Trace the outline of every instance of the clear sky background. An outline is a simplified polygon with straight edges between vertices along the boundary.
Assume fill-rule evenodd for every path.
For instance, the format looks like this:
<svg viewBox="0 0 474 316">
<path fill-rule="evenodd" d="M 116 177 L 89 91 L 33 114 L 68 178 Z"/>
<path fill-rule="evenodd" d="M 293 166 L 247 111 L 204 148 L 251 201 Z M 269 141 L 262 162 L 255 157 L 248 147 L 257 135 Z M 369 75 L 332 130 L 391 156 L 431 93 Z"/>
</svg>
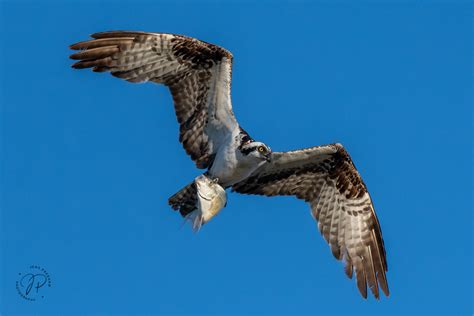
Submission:
<svg viewBox="0 0 474 316">
<path fill-rule="evenodd" d="M 1 1 L 1 97 L 1 291 L 0 312 L 4 315 L 27 314 L 236 314 L 344 314 L 379 315 L 388 314 L 467 315 L 472 313 L 472 97 L 472 3 L 456 1 L 392 1 L 382 5 L 373 1 L 225 3 L 217 2 L 122 2 L 101 1 L 47 2 Z M 167 88 L 151 84 L 133 85 L 104 74 L 71 70 L 68 44 L 87 39 L 90 33 L 118 29 L 138 30 L 186 34 L 226 47 L 235 55 L 232 90 L 235 115 L 252 136 L 279 151 L 337 142 L 345 144 L 370 190 L 382 226 L 388 258 L 390 298 L 362 300 L 353 281 L 345 277 L 342 263 L 336 261 L 318 232 L 306 204 L 290 197 L 266 198 L 228 194 L 228 206 L 196 235 L 167 204 L 167 198 L 200 173 L 177 142 L 178 128 Z M 30 303 L 19 296 L 14 287 L 20 273 L 26 273 L 32 263 L 46 268 L 52 279 L 52 287 L 44 290 L 43 300 Z"/>
</svg>

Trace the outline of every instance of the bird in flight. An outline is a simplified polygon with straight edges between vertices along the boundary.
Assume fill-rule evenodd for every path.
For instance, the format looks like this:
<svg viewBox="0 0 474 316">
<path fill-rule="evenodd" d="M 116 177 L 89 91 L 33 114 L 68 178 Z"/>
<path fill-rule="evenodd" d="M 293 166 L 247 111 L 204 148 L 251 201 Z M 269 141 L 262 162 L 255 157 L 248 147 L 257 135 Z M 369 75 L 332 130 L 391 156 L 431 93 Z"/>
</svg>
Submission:
<svg viewBox="0 0 474 316">
<path fill-rule="evenodd" d="M 366 299 L 368 286 L 375 298 L 379 299 L 379 288 L 388 296 L 389 292 L 386 276 L 387 266 L 386 254 L 379 222 L 375 213 L 371 198 L 363 181 L 345 148 L 340 144 L 332 144 L 285 152 L 273 152 L 269 146 L 262 142 L 254 140 L 238 123 L 232 110 L 231 94 L 232 54 L 224 48 L 189 37 L 171 34 L 124 31 L 110 31 L 92 34 L 92 39 L 74 44 L 69 48 L 79 51 L 69 56 L 76 61 L 71 67 L 78 69 L 91 68 L 95 72 L 109 72 L 114 76 L 134 83 L 151 82 L 165 85 L 170 89 L 179 126 L 179 139 L 186 152 L 200 169 L 206 169 L 205 174 L 224 188 L 240 193 L 269 196 L 292 195 L 309 203 L 312 215 L 318 224 L 319 231 L 328 243 L 335 258 L 344 261 L 346 274 L 351 279 L 355 273 L 357 286 L 362 296 Z M 169 204 L 185 217 L 197 208 L 197 188 L 193 182 L 179 191 L 169 199 Z"/>
</svg>

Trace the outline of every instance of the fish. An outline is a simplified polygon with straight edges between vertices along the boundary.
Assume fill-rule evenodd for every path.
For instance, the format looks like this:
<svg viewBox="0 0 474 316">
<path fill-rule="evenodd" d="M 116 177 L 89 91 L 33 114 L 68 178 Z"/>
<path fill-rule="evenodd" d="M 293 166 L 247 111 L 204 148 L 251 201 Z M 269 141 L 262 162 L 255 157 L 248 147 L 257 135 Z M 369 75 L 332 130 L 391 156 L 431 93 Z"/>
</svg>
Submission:
<svg viewBox="0 0 474 316">
<path fill-rule="evenodd" d="M 207 175 L 203 174 L 195 178 L 194 182 L 197 189 L 197 198 L 196 209 L 187 215 L 185 219 L 191 223 L 194 232 L 198 232 L 204 224 L 208 222 L 222 210 L 226 206 L 227 200 L 225 189 L 217 183 L 217 179 L 210 179 Z"/>
</svg>

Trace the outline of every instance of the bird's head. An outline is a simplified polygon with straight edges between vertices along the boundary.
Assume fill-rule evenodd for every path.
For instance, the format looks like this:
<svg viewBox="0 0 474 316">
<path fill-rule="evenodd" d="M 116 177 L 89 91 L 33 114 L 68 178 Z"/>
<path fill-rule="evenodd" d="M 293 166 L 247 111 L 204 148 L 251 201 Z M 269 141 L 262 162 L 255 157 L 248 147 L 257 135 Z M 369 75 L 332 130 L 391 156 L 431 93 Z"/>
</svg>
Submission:
<svg viewBox="0 0 474 316">
<path fill-rule="evenodd" d="M 240 148 L 241 153 L 245 156 L 249 157 L 250 158 L 254 158 L 257 160 L 271 162 L 271 156 L 272 152 L 269 146 L 261 142 L 255 141 L 250 141 L 248 142 L 243 144 Z"/>
</svg>

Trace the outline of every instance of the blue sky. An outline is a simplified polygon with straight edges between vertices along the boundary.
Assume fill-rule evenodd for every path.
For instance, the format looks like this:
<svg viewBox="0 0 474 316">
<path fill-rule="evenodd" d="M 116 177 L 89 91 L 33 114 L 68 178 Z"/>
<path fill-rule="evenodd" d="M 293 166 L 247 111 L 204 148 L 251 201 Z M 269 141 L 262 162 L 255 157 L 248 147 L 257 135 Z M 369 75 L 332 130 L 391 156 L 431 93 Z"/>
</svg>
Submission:
<svg viewBox="0 0 474 316">
<path fill-rule="evenodd" d="M 1 1 L 1 97 L 1 239 L 0 312 L 5 315 L 28 314 L 219 314 L 324 314 L 428 314 L 463 315 L 472 314 L 472 103 L 472 4 L 459 1 L 392 1 L 382 5 L 371 1 L 303 2 L 263 2 L 258 5 L 247 2 L 122 2 L 101 1 L 47 2 Z M 70 69 L 68 44 L 87 39 L 90 33 L 116 29 L 170 32 L 190 35 L 225 47 L 234 53 L 233 92 L 234 110 L 241 124 L 255 138 L 280 151 L 341 141 L 349 150 L 372 195 L 382 228 L 388 257 L 390 298 L 362 300 L 354 282 L 345 277 L 342 264 L 334 259 L 311 218 L 308 205 L 289 197 L 267 198 L 229 194 L 227 207 L 196 235 L 167 204 L 167 198 L 199 174 L 177 140 L 178 130 L 168 89 L 151 84 L 133 85 L 107 75 Z M 44 290 L 44 299 L 30 303 L 18 295 L 14 284 L 32 263 L 47 269 L 53 286 Z"/>
</svg>

